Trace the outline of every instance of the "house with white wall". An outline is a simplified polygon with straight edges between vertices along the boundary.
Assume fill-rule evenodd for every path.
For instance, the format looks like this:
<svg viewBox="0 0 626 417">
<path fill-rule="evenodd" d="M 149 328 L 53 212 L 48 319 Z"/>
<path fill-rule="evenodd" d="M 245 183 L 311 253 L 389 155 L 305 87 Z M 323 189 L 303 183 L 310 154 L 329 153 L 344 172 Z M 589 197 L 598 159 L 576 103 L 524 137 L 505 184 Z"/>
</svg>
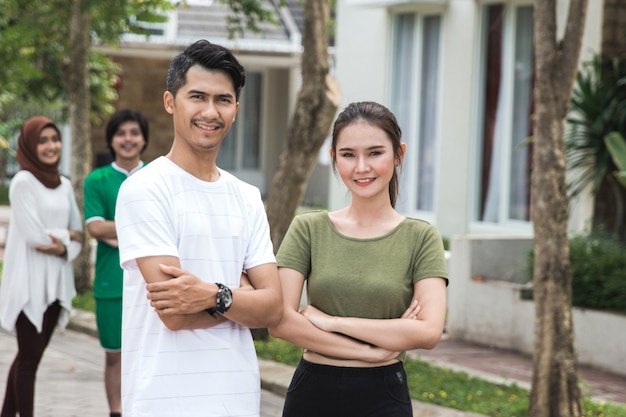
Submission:
<svg viewBox="0 0 626 417">
<path fill-rule="evenodd" d="M 342 89 L 343 107 L 353 101 L 377 101 L 389 107 L 398 118 L 407 147 L 400 180 L 400 192 L 397 207 L 403 214 L 432 222 L 451 241 L 450 284 L 448 291 L 448 334 L 452 337 L 532 354 L 534 330 L 534 303 L 523 295 L 527 287 L 523 284 L 526 256 L 532 245 L 533 228 L 530 219 L 530 180 L 533 145 L 528 139 L 532 134 L 534 64 L 533 59 L 533 0 L 337 0 L 336 73 Z M 582 363 L 625 374 L 626 368 L 614 366 L 625 361 L 626 334 L 615 330 L 626 325 L 623 315 L 574 310 L 576 345 Z M 580 62 L 588 61 L 601 50 L 604 0 L 589 1 Z M 572 234 L 584 231 L 592 214 L 590 195 L 583 195 L 571 204 L 569 227 Z M 329 207 L 335 209 L 345 205 L 349 197 L 342 182 L 331 176 Z M 559 30 L 562 34 L 569 0 L 557 0 Z"/>
<path fill-rule="evenodd" d="M 218 0 L 186 0 L 167 13 L 167 21 L 162 23 L 138 22 L 150 35 L 126 34 L 118 46 L 97 45 L 98 49 L 106 53 L 122 69 L 116 84 L 119 98 L 115 108 L 135 108 L 145 113 L 150 123 L 150 142 L 143 156 L 147 162 L 169 151 L 173 137 L 173 127 L 170 115 L 165 112 L 162 99 L 168 66 L 174 56 L 196 40 L 205 39 L 231 49 L 246 69 L 247 76 L 240 100 L 241 104 L 237 119 L 222 146 L 218 159 L 218 165 L 244 180 L 258 187 L 263 195 L 267 194 L 285 144 L 287 129 L 301 83 L 300 61 L 302 52 L 303 6 L 299 0 L 288 0 L 283 3 L 273 0 L 267 0 L 262 3 L 278 24 L 260 23 L 261 34 L 246 30 L 243 35 L 232 39 L 227 29 L 227 19 L 231 14 L 230 8 Z M 328 166 L 318 165 L 306 193 L 307 202 L 326 205 L 329 171 Z M 92 138 L 94 167 L 109 162 L 110 158 L 104 138 L 104 122 L 94 127 Z"/>
<path fill-rule="evenodd" d="M 337 4 L 336 71 L 342 90 L 344 106 L 351 101 L 374 100 L 388 106 L 398 118 L 408 148 L 402 171 L 398 207 L 404 214 L 433 222 L 447 238 L 457 234 L 491 233 L 531 235 L 530 210 L 530 179 L 532 155 L 531 130 L 533 74 L 533 1 L 527 0 L 339 0 Z M 600 51 L 603 0 L 589 1 L 581 61 L 587 60 Z M 588 204 L 578 204 L 573 208 L 570 226 L 573 231 L 583 230 L 590 213 Z M 341 182 L 331 179 L 329 205 L 331 209 L 345 204 L 346 194 Z M 558 1 L 558 14 L 562 29 L 568 0 Z"/>
</svg>

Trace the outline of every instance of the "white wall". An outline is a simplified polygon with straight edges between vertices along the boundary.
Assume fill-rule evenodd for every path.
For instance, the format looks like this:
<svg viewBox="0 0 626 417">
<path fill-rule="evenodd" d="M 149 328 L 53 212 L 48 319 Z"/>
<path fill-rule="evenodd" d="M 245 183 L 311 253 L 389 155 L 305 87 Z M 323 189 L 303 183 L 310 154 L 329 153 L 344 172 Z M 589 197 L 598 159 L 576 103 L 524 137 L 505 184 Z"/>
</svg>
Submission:
<svg viewBox="0 0 626 417">
<path fill-rule="evenodd" d="M 506 265 L 513 271 L 524 262 L 531 240 L 519 239 L 515 236 L 454 236 L 451 241 L 450 282 L 448 289 L 448 307 L 447 328 L 450 338 L 470 341 L 484 345 L 513 350 L 529 354 L 533 352 L 535 310 L 533 301 L 523 300 L 521 294 L 525 285 L 496 280 L 496 273 L 505 276 L 509 274 Z M 626 376 L 626 316 L 575 308 L 573 312 L 575 347 L 579 363 Z M 483 245 L 489 245 L 490 251 L 483 250 Z M 478 280 L 477 276 L 485 276 L 485 280 Z M 495 261 L 501 255 L 501 263 Z M 495 265 L 492 272 L 489 265 Z"/>
<path fill-rule="evenodd" d="M 456 233 L 464 233 L 468 231 L 471 209 L 471 172 L 473 168 L 473 152 L 471 138 L 474 130 L 475 104 L 478 65 L 477 61 L 479 40 L 477 26 L 479 9 L 474 1 L 451 0 L 443 19 L 442 54 L 441 105 L 440 144 L 438 171 L 439 182 L 436 205 L 435 222 L 443 236 L 450 236 Z"/>
</svg>

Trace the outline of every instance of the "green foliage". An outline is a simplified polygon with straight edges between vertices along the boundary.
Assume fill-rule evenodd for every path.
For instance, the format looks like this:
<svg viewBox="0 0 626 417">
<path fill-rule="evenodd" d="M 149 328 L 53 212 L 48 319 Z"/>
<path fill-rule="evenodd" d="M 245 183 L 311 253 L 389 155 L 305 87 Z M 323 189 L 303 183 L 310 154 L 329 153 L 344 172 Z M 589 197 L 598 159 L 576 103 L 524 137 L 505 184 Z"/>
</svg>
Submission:
<svg viewBox="0 0 626 417">
<path fill-rule="evenodd" d="M 599 310 L 606 310 L 615 312 L 626 313 L 626 279 L 624 275 L 626 268 L 626 246 L 618 240 L 609 238 L 591 236 L 593 237 L 576 237 L 570 240 L 570 255 L 573 278 L 573 288 L 572 301 L 574 306 Z"/>
<path fill-rule="evenodd" d="M 8 185 L 2 184 L 0 184 L 0 205 L 9 205 L 9 189 Z"/>
<path fill-rule="evenodd" d="M 588 236 L 578 236 L 570 239 L 569 245 L 572 274 L 572 303 L 574 307 L 591 309 L 626 314 L 626 279 L 623 274 L 626 269 L 626 245 L 617 239 L 608 237 L 600 232 L 598 235 Z M 528 256 L 527 273 L 532 280 L 534 258 L 534 250 L 530 249 Z"/>
<path fill-rule="evenodd" d="M 118 96 L 117 92 L 114 87 L 118 78 L 118 75 L 121 69 L 119 65 L 115 63 L 102 53 L 90 49 L 89 54 L 89 83 L 90 97 L 92 97 L 92 109 L 91 113 L 92 117 L 91 121 L 95 124 L 99 124 L 105 116 L 111 115 L 115 110 L 113 103 L 117 100 Z"/>
<path fill-rule="evenodd" d="M 77 294 L 75 298 L 71 301 L 74 308 L 95 313 L 95 300 L 93 296 L 93 291 L 88 291 L 81 293 Z"/>
<path fill-rule="evenodd" d="M 228 6 L 231 12 L 226 19 L 229 38 L 243 37 L 246 30 L 255 33 L 262 33 L 260 25 L 266 22 L 277 26 L 279 23 L 276 19 L 276 11 L 267 7 L 269 4 L 258 0 L 219 0 L 224 4 Z M 278 5 L 284 6 L 286 1 L 280 0 Z"/>
<path fill-rule="evenodd" d="M 178 2 L 173 2 L 165 0 L 109 0 L 105 1 L 89 1 L 90 6 L 91 23 L 92 29 L 96 35 L 99 43 L 111 45 L 118 45 L 121 35 L 125 33 L 143 34 L 148 36 L 148 32 L 142 25 L 142 23 L 152 23 L 167 22 L 167 17 L 166 12 L 175 9 Z"/>
<path fill-rule="evenodd" d="M 622 186 L 626 187 L 626 141 L 622 135 L 618 132 L 612 132 L 604 138 L 605 143 L 614 163 L 619 170 L 612 173 Z"/>
<path fill-rule="evenodd" d="M 8 63 L 0 73 L 0 84 L 2 88 L 0 95 L 0 121 L 24 118 L 37 114 L 52 115 L 45 103 L 51 103 L 54 108 L 61 106 L 61 114 L 54 114 L 55 121 L 67 121 L 69 106 L 67 63 L 72 57 L 72 52 L 69 48 L 70 2 L 59 0 L 42 2 L 34 0 L 2 0 L 2 12 L 0 16 L 0 62 Z M 111 0 L 106 2 L 96 1 L 81 2 L 85 7 L 89 7 L 92 42 L 117 45 L 122 34 L 142 32 L 139 22 L 166 21 L 165 11 L 175 8 L 175 3 L 166 0 Z M 92 120 L 96 121 L 111 114 L 113 110 L 112 103 L 118 98 L 113 84 L 120 69 L 103 53 L 91 50 L 89 54 L 89 78 Z M 15 106 L 28 111 L 15 113 L 11 111 Z M 41 111 L 42 104 L 45 109 Z"/>
<path fill-rule="evenodd" d="M 571 115 L 568 119 L 570 129 L 566 138 L 566 146 L 569 168 L 577 170 L 577 175 L 570 185 L 570 191 L 574 196 L 581 192 L 589 183 L 593 183 L 593 192 L 597 191 L 603 179 L 616 169 L 604 140 L 610 132 L 618 132 L 626 136 L 626 89 L 624 85 L 626 78 L 626 57 L 604 58 L 598 56 L 584 64 L 577 76 L 571 104 Z"/>
<path fill-rule="evenodd" d="M 459 372 L 440 367 L 434 366 L 422 360 L 416 359 L 407 359 L 404 364 L 406 369 L 411 397 L 416 400 L 469 412 L 479 413 L 493 417 L 528 417 L 529 391 L 514 384 L 504 385 L 490 382 L 471 376 L 464 372 Z M 271 338 L 266 342 L 255 341 L 256 350 L 259 357 L 265 359 L 296 366 L 300 359 L 302 353 L 302 349 L 280 339 Z M 585 399 L 584 406 L 586 411 L 585 416 L 594 417 L 626 417 L 626 407 L 595 402 Z"/>
<path fill-rule="evenodd" d="M 21 119 L 14 119 L 7 122 L 2 122 L 0 119 L 0 156 L 5 154 L 13 157 L 15 154 L 16 146 L 15 144 L 17 135 L 16 134 L 19 130 L 20 127 L 23 122 Z"/>
<path fill-rule="evenodd" d="M 263 359 L 270 360 L 292 366 L 297 366 L 302 356 L 302 349 L 290 343 L 278 338 L 274 338 L 270 336 L 266 341 L 255 340 L 254 342 L 258 356 Z"/>
</svg>

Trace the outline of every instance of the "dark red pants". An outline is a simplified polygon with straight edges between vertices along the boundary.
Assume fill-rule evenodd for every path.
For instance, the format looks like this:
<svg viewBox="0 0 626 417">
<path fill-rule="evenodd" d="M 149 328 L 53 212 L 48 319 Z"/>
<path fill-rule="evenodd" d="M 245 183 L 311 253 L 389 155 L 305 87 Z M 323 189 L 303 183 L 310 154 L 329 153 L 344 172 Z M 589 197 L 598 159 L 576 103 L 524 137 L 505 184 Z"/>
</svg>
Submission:
<svg viewBox="0 0 626 417">
<path fill-rule="evenodd" d="M 23 313 L 19 315 L 16 324 L 16 329 L 18 352 L 10 368 L 7 380 L 5 398 L 0 417 L 14 417 L 19 413 L 19 417 L 34 417 L 34 396 L 36 372 L 44 352 L 51 338 L 58 321 L 61 309 L 58 301 L 49 306 L 44 315 L 42 332 L 38 333 L 35 327 Z"/>
</svg>

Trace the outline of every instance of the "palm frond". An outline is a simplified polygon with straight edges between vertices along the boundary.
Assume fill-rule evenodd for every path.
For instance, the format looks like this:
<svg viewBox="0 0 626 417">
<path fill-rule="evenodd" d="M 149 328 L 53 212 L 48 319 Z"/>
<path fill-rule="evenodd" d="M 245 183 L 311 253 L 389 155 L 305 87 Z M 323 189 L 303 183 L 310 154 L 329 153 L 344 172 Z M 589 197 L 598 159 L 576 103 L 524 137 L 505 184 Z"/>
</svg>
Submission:
<svg viewBox="0 0 626 417">
<path fill-rule="evenodd" d="M 615 168 L 604 139 L 610 132 L 617 131 L 626 137 L 626 66 L 626 58 L 620 57 L 605 58 L 598 56 L 583 65 L 576 78 L 576 82 L 572 97 L 570 114 L 568 118 L 568 132 L 566 138 L 566 151 L 569 169 L 573 171 L 569 185 L 570 195 L 575 196 L 591 183 L 593 193 L 597 191 L 605 176 L 611 175 Z"/>
</svg>

